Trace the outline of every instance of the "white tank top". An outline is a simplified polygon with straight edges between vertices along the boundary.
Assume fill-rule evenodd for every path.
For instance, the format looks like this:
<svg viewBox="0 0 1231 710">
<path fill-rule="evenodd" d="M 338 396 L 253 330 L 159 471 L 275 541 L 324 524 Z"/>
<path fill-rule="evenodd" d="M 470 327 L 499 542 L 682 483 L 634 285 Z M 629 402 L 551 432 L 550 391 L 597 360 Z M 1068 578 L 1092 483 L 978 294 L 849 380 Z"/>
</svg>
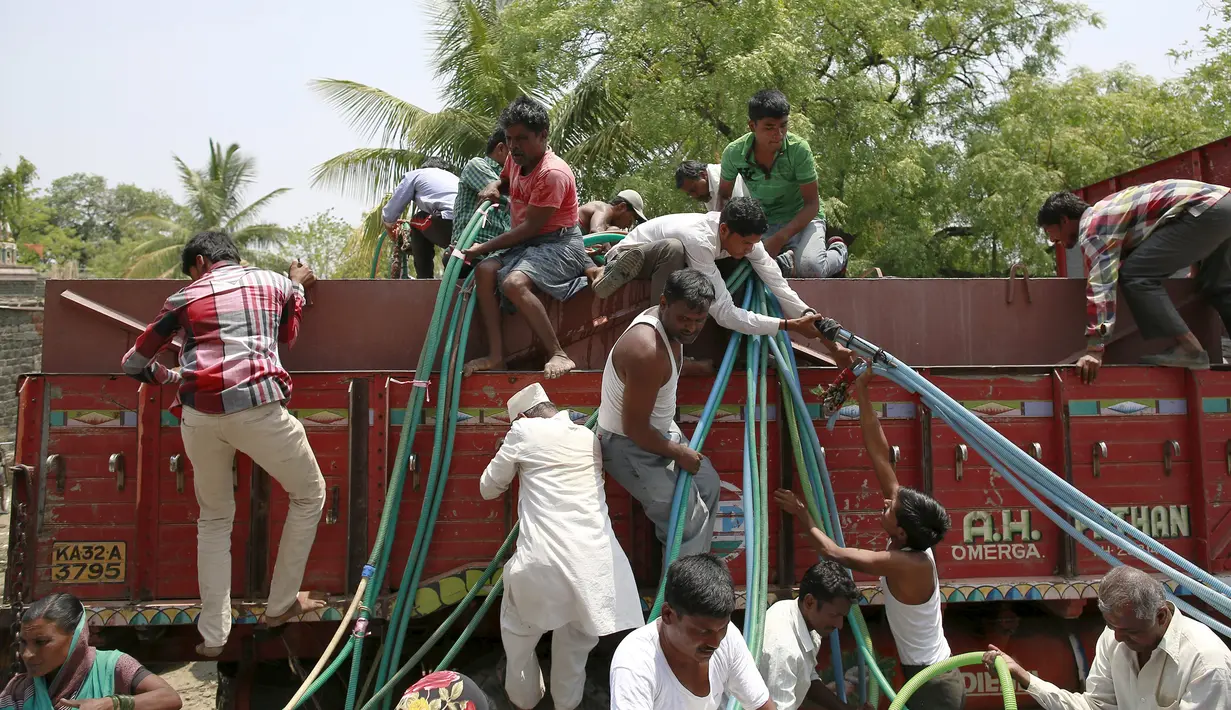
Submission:
<svg viewBox="0 0 1231 710">
<path fill-rule="evenodd" d="M 904 604 L 894 597 L 885 578 L 881 578 L 880 582 L 884 597 L 885 612 L 894 637 L 901 662 L 906 665 L 927 666 L 946 660 L 951 656 L 951 650 L 943 631 L 941 605 L 941 595 L 933 552 L 930 548 L 925 552 L 933 568 L 934 591 L 925 603 L 914 605 Z"/>
<path fill-rule="evenodd" d="M 660 320 L 654 315 L 652 309 L 637 316 L 622 335 L 621 339 L 634 327 L 640 324 L 652 325 L 666 346 L 671 360 L 672 374 L 669 380 L 659 389 L 650 418 L 650 426 L 666 437 L 674 422 L 679 369 L 671 343 Z M 620 435 L 624 435 L 622 420 L 624 385 L 616 371 L 610 353 L 603 372 L 601 391 L 601 401 L 598 418 L 598 425 L 605 430 Z"/>
</svg>

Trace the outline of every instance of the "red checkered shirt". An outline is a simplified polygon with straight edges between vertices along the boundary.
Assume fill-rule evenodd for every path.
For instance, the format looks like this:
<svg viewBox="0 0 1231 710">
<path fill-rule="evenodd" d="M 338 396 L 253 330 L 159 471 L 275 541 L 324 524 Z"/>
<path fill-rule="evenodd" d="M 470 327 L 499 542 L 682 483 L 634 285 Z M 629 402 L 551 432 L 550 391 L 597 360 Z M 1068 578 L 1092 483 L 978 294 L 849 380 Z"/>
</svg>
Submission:
<svg viewBox="0 0 1231 710">
<path fill-rule="evenodd" d="M 279 361 L 278 342 L 292 346 L 297 338 L 305 298 L 302 286 L 272 271 L 240 266 L 231 262 L 217 262 L 200 278 L 168 298 L 158 318 L 149 325 L 123 359 L 123 372 L 145 383 L 179 383 L 178 400 L 171 410 L 178 414 L 181 404 L 206 414 L 228 414 L 290 398 L 292 380 Z M 182 329 L 185 335 L 178 371 L 169 369 L 153 358 Z"/>
<path fill-rule="evenodd" d="M 1195 181 L 1171 179 L 1132 187 L 1108 196 L 1087 210 L 1080 221 L 1078 242 L 1083 252 L 1088 273 L 1087 301 L 1088 323 L 1086 334 L 1091 346 L 1101 347 L 1109 337 L 1114 326 L 1116 314 L 1116 288 L 1122 256 L 1151 236 L 1158 227 L 1187 211 L 1194 216 L 1199 215 L 1231 192 L 1230 188 Z"/>
</svg>

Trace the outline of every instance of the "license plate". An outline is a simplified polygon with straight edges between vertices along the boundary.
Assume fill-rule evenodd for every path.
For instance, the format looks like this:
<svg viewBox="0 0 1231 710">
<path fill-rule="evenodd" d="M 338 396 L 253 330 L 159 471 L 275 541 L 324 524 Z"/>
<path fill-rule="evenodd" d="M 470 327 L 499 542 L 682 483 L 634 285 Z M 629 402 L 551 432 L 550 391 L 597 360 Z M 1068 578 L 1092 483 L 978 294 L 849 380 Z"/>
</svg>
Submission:
<svg viewBox="0 0 1231 710">
<path fill-rule="evenodd" d="M 53 558 L 51 570 L 53 580 L 59 583 L 68 584 L 104 583 L 124 583 L 126 576 L 126 542 L 74 542 L 72 543 L 55 543 L 53 549 Z"/>
</svg>

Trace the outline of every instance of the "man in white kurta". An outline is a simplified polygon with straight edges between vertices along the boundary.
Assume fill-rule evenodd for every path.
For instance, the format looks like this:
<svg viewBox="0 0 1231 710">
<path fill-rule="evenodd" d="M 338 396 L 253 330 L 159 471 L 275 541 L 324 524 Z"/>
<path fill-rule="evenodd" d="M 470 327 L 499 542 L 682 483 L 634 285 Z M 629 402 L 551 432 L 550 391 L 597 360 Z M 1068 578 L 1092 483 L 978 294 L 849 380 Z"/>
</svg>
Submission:
<svg viewBox="0 0 1231 710">
<path fill-rule="evenodd" d="M 520 533 L 515 553 L 503 569 L 504 589 L 501 610 L 501 635 L 507 658 L 505 689 L 512 704 L 523 710 L 535 708 L 544 696 L 545 689 L 535 649 L 544 632 L 553 631 L 551 658 L 551 693 L 556 710 L 572 710 L 580 705 L 584 690 L 586 661 L 599 637 L 644 625 L 641 605 L 631 567 L 612 530 L 605 498 L 601 453 L 597 437 L 585 427 L 574 423 L 568 410 L 557 410 L 537 382 L 511 397 L 508 405 L 511 428 L 479 481 L 482 498 L 495 499 L 508 489 L 514 477 L 520 475 L 519 513 Z"/>
<path fill-rule="evenodd" d="M 1045 710 L 1231 710 L 1231 654 L 1225 642 L 1203 623 L 1183 615 L 1164 595 L 1163 585 L 1140 570 L 1125 566 L 1112 569 L 1099 585 L 1099 604 L 1107 627 L 1101 636 L 1083 693 L 1069 692 L 1024 670 L 1016 661 L 992 645 L 983 658 L 990 668 L 997 656 L 1003 656 L 1016 682 Z"/>
</svg>

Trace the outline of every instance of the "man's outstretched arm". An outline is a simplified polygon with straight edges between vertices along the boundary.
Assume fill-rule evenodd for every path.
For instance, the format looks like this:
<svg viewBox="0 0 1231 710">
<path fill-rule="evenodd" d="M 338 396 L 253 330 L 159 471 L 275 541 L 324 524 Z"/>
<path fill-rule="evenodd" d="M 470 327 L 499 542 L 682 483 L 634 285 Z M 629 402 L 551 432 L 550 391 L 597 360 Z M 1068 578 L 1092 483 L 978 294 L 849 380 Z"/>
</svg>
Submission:
<svg viewBox="0 0 1231 710">
<path fill-rule="evenodd" d="M 911 561 L 901 551 L 889 550 L 874 551 L 841 546 L 826 534 L 812 518 L 803 502 L 792 491 L 780 489 L 774 492 L 774 498 L 784 512 L 794 515 L 808 530 L 810 542 L 821 557 L 836 562 L 846 568 L 876 576 L 889 576 L 901 572 Z"/>
<path fill-rule="evenodd" d="M 868 385 L 873 375 L 870 364 L 867 370 L 858 378 L 855 384 L 856 396 L 860 411 L 860 424 L 864 445 L 885 498 L 893 498 L 899 486 L 890 453 L 890 447 L 868 393 Z"/>
</svg>

